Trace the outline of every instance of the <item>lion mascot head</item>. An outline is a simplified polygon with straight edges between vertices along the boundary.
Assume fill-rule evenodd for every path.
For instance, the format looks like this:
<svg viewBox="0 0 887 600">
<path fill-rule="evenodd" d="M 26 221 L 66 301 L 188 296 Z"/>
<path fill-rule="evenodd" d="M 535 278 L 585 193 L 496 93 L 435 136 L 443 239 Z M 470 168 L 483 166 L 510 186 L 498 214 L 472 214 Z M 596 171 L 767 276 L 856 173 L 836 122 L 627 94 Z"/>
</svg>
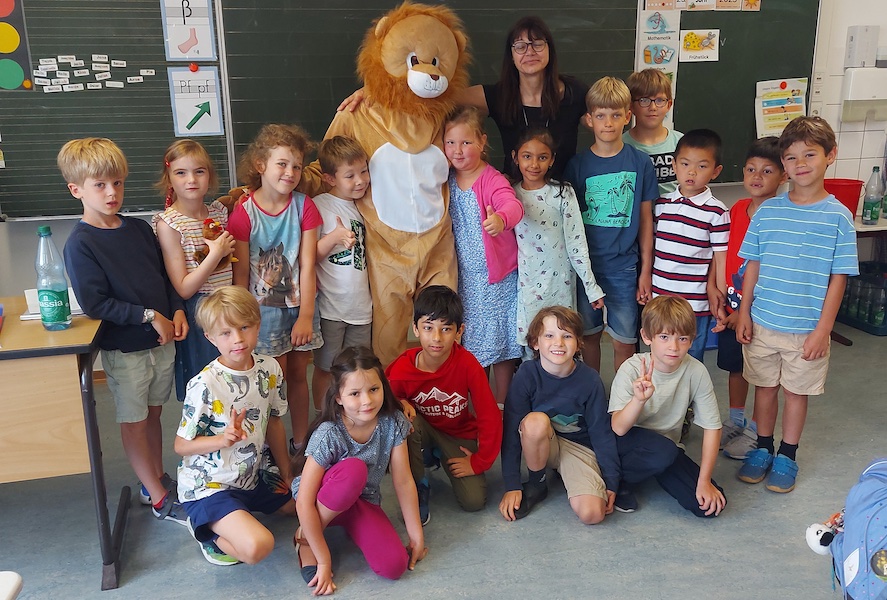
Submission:
<svg viewBox="0 0 887 600">
<path fill-rule="evenodd" d="M 374 26 L 368 30 L 358 56 L 357 73 L 363 81 L 367 97 L 391 110 L 439 122 L 455 107 L 453 96 L 468 85 L 467 66 L 471 60 L 467 48 L 468 42 L 461 20 L 447 7 L 405 2 L 374 22 Z"/>
</svg>

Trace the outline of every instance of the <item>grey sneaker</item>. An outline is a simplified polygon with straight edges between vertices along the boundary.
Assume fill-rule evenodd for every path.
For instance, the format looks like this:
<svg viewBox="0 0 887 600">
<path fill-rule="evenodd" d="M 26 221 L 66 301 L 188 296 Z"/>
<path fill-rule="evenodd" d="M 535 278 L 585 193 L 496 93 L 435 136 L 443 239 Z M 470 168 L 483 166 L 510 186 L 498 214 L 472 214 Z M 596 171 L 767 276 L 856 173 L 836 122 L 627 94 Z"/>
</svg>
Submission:
<svg viewBox="0 0 887 600">
<path fill-rule="evenodd" d="M 736 425 L 732 419 L 723 422 L 721 432 L 720 449 L 724 449 L 727 444 L 736 437 L 741 435 L 743 431 L 743 427 Z"/>
<path fill-rule="evenodd" d="M 757 433 L 749 428 L 745 428 L 736 436 L 731 439 L 728 443 L 723 446 L 723 453 L 726 457 L 737 460 L 744 460 L 748 454 L 758 448 L 757 439 Z"/>
<path fill-rule="evenodd" d="M 142 505 L 149 506 L 153 505 L 148 490 L 140 481 L 139 501 Z M 168 473 L 164 473 L 161 478 L 161 482 L 167 490 L 176 493 L 176 489 L 177 483 Z"/>
<path fill-rule="evenodd" d="M 183 526 L 188 527 L 188 518 L 186 513 L 182 504 L 178 502 L 172 492 L 169 492 L 165 498 L 163 503 L 159 509 L 152 507 L 152 511 L 155 517 L 159 520 L 166 520 L 171 521 Z"/>
<path fill-rule="evenodd" d="M 420 483 L 417 484 L 418 502 L 421 522 L 423 526 L 427 525 L 430 520 L 430 484 Z"/>
</svg>

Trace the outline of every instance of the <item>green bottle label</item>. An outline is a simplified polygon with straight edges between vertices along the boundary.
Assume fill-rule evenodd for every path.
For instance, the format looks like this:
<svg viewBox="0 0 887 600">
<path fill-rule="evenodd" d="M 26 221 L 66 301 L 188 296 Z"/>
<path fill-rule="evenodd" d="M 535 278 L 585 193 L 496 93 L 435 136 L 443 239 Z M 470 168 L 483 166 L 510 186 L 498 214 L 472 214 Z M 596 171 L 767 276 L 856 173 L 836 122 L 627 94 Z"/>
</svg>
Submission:
<svg viewBox="0 0 887 600">
<path fill-rule="evenodd" d="M 63 291 L 43 290 L 38 290 L 38 302 L 40 307 L 41 321 L 49 323 L 65 322 L 71 320 L 71 313 L 67 289 Z"/>
</svg>

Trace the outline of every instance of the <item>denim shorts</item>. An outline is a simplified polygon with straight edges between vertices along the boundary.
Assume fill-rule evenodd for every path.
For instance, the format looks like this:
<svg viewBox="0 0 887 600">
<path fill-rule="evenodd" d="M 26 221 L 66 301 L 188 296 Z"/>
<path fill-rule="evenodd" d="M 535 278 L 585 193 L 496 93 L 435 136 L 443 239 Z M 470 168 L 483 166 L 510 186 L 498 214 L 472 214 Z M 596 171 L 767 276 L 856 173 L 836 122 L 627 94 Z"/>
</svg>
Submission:
<svg viewBox="0 0 887 600">
<path fill-rule="evenodd" d="M 260 473 L 257 487 L 251 490 L 235 489 L 229 489 L 221 490 L 209 496 L 196 500 L 183 503 L 185 511 L 189 517 L 193 528 L 195 538 L 200 542 L 214 541 L 219 535 L 212 531 L 210 525 L 237 510 L 243 510 L 249 512 L 261 512 L 265 514 L 271 514 L 277 511 L 287 503 L 292 497 L 285 484 L 278 488 L 273 488 L 266 483 Z"/>
<path fill-rule="evenodd" d="M 291 343 L 291 331 L 298 318 L 300 308 L 281 308 L 264 306 L 260 305 L 261 324 L 255 352 L 275 357 L 281 356 L 293 350 L 302 351 L 315 350 L 323 345 L 323 339 L 321 333 L 319 311 L 315 310 L 312 326 L 312 338 L 307 344 L 297 347 Z"/>
<path fill-rule="evenodd" d="M 606 295 L 604 299 L 605 309 L 593 309 L 582 286 L 579 284 L 577 298 L 578 311 L 582 317 L 584 328 L 583 335 L 590 335 L 605 331 L 616 341 L 626 344 L 635 344 L 637 340 L 639 306 L 637 302 L 637 268 L 634 266 L 620 271 L 605 273 L 594 272 L 595 278 Z"/>
</svg>

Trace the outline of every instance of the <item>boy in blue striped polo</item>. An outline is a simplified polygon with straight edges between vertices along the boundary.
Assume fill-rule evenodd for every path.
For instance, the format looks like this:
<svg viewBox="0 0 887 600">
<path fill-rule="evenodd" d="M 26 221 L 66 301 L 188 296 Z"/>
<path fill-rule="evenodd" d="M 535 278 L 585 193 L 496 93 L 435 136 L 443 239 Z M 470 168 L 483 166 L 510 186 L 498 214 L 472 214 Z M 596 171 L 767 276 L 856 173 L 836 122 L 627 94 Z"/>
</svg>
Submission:
<svg viewBox="0 0 887 600">
<path fill-rule="evenodd" d="M 667 295 L 682 297 L 690 303 L 696 317 L 696 333 L 688 354 L 702 362 L 712 315 L 707 293 L 707 281 L 710 268 L 714 270 L 715 280 L 722 294 L 726 292 L 724 272 L 729 234 L 729 213 L 725 205 L 714 197 L 708 184 L 721 173 L 721 140 L 716 132 L 706 129 L 697 129 L 687 133 L 677 142 L 674 164 L 678 188 L 655 201 L 654 209 L 654 254 L 652 280 L 652 296 Z"/>
<path fill-rule="evenodd" d="M 747 261 L 739 319 L 736 329 L 737 340 L 743 344 L 744 378 L 755 387 L 755 412 L 758 423 L 758 449 L 748 454 L 738 473 L 739 480 L 757 484 L 769 475 L 766 487 L 772 491 L 786 493 L 794 489 L 798 468 L 795 458 L 807 411 L 808 395 L 822 395 L 828 368 L 830 335 L 849 275 L 858 275 L 856 240 L 853 218 L 849 210 L 824 189 L 825 170 L 836 160 L 837 146 L 834 132 L 824 119 L 817 117 L 800 117 L 790 122 L 779 139 L 782 164 L 793 184 L 792 191 L 766 201 L 754 215 L 738 255 Z M 774 432 L 778 409 L 778 392 L 782 386 L 785 401 L 782 425 L 783 436 L 778 453 L 774 453 Z"/>
</svg>

